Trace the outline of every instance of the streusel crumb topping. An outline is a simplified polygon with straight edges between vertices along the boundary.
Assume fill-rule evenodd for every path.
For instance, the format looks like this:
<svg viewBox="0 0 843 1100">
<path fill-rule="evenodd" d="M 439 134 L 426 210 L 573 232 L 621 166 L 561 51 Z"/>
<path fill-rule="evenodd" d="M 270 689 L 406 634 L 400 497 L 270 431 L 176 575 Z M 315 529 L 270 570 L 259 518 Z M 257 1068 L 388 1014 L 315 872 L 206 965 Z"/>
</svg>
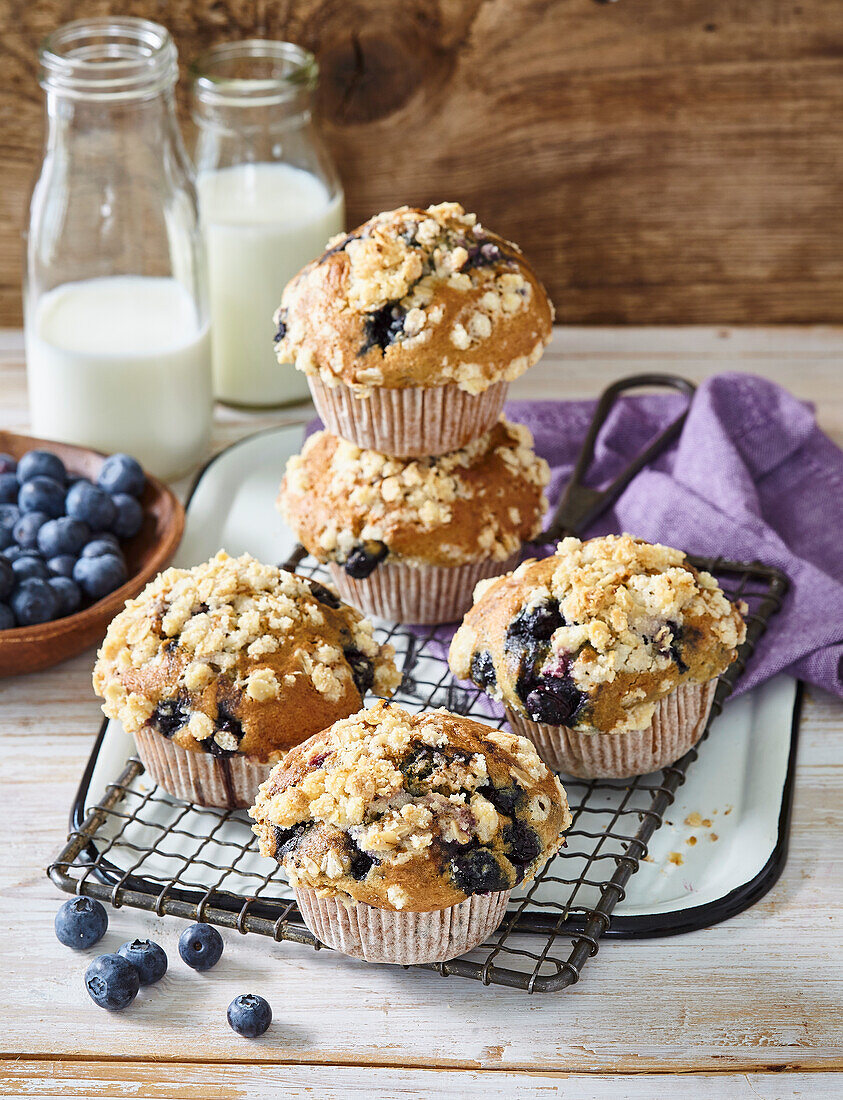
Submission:
<svg viewBox="0 0 843 1100">
<path fill-rule="evenodd" d="M 550 335 L 553 308 L 517 245 L 485 230 L 473 215 L 454 202 L 422 209 L 404 207 L 377 215 L 349 234 L 331 239 L 324 255 L 310 264 L 286 287 L 276 319 L 278 326 L 276 350 L 280 363 L 292 363 L 303 372 L 320 375 L 328 385 L 344 382 L 362 396 L 376 386 L 440 385 L 454 382 L 471 394 L 481 392 L 494 382 L 517 377 L 538 360 Z"/>
<path fill-rule="evenodd" d="M 235 559 L 222 551 L 209 561 L 190 570 L 171 568 L 154 579 L 111 623 L 94 668 L 94 688 L 104 699 L 103 709 L 109 717 L 120 719 L 130 733 L 148 723 L 186 748 L 269 756 L 313 733 L 313 718 L 335 718 L 356 709 L 367 686 L 388 695 L 401 679 L 394 665 L 392 647 L 377 645 L 371 623 L 323 586 L 245 555 Z M 304 703 L 311 697 L 310 717 Z"/>
<path fill-rule="evenodd" d="M 289 754 L 260 789 L 252 814 L 263 854 L 280 860 L 292 884 L 312 886 L 322 893 L 342 896 L 386 908 L 433 909 L 462 900 L 471 893 L 507 888 L 531 876 L 556 849 L 570 820 L 563 788 L 526 739 L 492 729 L 440 710 L 414 715 L 393 704 L 381 703 L 339 722 Z"/>
<path fill-rule="evenodd" d="M 616 732 L 646 728 L 658 700 L 686 679 L 704 682 L 721 673 L 735 657 L 736 647 L 745 640 L 744 607 L 731 605 L 710 573 L 693 569 L 681 551 L 622 535 L 588 540 L 564 539 L 550 559 L 525 562 L 509 576 L 477 585 L 474 605 L 452 643 L 449 661 L 456 676 L 473 679 L 495 697 L 536 721 Z"/>
<path fill-rule="evenodd" d="M 320 560 L 344 561 L 360 544 L 381 544 L 388 550 L 383 559 L 413 564 L 457 565 L 483 558 L 504 561 L 539 533 L 547 504 L 543 491 L 549 480 L 549 465 L 532 450 L 532 436 L 525 426 L 501 420 L 492 430 L 462 449 L 433 459 L 393 459 L 319 431 L 308 439 L 301 454 L 289 460 L 278 503 L 284 517 L 310 552 Z"/>
</svg>

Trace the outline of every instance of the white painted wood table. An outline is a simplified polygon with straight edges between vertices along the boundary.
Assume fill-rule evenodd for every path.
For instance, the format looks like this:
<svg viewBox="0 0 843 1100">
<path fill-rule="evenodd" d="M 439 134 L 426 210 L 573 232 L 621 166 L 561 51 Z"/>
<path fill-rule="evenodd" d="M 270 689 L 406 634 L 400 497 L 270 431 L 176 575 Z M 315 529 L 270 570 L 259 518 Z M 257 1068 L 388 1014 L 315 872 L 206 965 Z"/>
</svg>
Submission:
<svg viewBox="0 0 843 1100">
<path fill-rule="evenodd" d="M 62 897 L 43 874 L 66 834 L 67 814 L 101 714 L 89 683 L 93 649 L 50 671 L 0 681 L 0 837 L 0 1095 L 237 1097 L 302 1096 L 522 1096 L 738 1098 L 840 1097 L 843 1093 L 841 1038 L 843 941 L 840 824 L 843 807 L 843 705 L 813 688 L 806 692 L 789 861 L 779 884 L 754 908 L 714 928 L 674 938 L 604 943 L 577 986 L 557 994 L 535 996 L 432 973 L 361 965 L 326 952 L 227 934 L 224 959 L 213 972 L 197 976 L 178 963 L 175 947 L 183 922 L 123 909 L 112 914 L 105 950 L 137 935 L 159 939 L 175 962 L 161 985 L 122 1015 L 106 1015 L 88 1000 L 80 980 L 87 959 L 58 945 L 51 924 Z M 816 402 L 821 426 L 843 445 L 843 330 L 571 329 L 558 331 L 547 357 L 512 388 L 517 397 L 589 397 L 619 375 L 650 369 L 674 370 L 697 380 L 722 370 L 755 371 Z M 26 429 L 27 411 L 20 333 L 0 335 L 0 426 Z M 242 1041 L 226 1025 L 225 1008 L 234 995 L 254 989 L 268 996 L 276 1021 L 263 1040 Z M 285 417 L 277 414 L 252 417 L 219 411 L 215 447 Z"/>
</svg>

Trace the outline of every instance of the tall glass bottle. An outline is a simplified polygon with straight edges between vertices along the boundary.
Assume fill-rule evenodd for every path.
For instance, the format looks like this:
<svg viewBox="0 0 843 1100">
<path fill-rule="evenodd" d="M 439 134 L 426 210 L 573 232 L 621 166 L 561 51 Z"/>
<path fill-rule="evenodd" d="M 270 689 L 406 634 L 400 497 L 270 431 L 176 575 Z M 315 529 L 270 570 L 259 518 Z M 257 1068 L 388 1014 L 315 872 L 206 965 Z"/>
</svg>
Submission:
<svg viewBox="0 0 843 1100">
<path fill-rule="evenodd" d="M 178 75 L 176 48 L 166 28 L 142 19 L 105 16 L 65 24 L 45 40 L 39 50 L 40 82 L 46 93 L 47 129 L 43 164 L 32 194 L 27 241 L 24 299 L 27 365 L 32 423 L 36 434 L 110 451 L 129 451 L 158 476 L 175 477 L 202 459 L 207 451 L 211 418 L 210 343 L 203 245 L 192 173 L 176 121 L 172 91 Z"/>
<path fill-rule="evenodd" d="M 301 400 L 309 394 L 305 377 L 290 366 L 278 366 L 273 353 L 273 317 L 286 282 L 306 263 L 321 253 L 328 238 L 342 230 L 344 222 L 344 194 L 332 162 L 313 123 L 312 100 L 319 72 L 313 55 L 291 43 L 262 40 L 248 40 L 220 45 L 199 58 L 193 67 L 193 116 L 198 129 L 195 156 L 209 270 L 214 391 L 219 399 L 234 405 L 275 406 Z"/>
</svg>

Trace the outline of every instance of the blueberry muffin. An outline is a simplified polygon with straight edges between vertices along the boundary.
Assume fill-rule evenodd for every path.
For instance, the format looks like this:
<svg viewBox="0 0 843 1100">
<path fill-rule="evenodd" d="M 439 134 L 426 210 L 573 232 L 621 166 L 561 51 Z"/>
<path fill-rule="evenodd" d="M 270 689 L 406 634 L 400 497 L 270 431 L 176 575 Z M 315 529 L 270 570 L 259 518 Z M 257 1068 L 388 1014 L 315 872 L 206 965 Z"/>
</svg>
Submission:
<svg viewBox="0 0 843 1100">
<path fill-rule="evenodd" d="M 201 804 L 232 808 L 249 806 L 260 783 L 287 750 L 338 719 L 358 710 L 368 689 L 388 696 L 400 682 L 392 647 L 377 645 L 369 622 L 326 587 L 258 561 L 248 555 L 233 559 L 222 551 L 210 561 L 188 570 L 172 568 L 159 575 L 111 622 L 94 668 L 93 683 L 107 717 L 118 719 L 135 738 L 141 758 L 154 779 L 173 795 Z"/>
<path fill-rule="evenodd" d="M 571 819 L 564 790 L 527 739 L 439 710 L 414 715 L 387 701 L 338 722 L 292 750 L 261 787 L 252 814 L 263 855 L 277 859 L 293 885 L 304 920 L 322 942 L 368 961 L 411 962 L 442 961 L 470 950 L 490 934 L 502 919 L 511 889 L 533 877 L 558 848 Z"/>
<path fill-rule="evenodd" d="M 458 449 L 493 426 L 502 409 L 508 385 L 538 360 L 552 333 L 552 304 L 518 246 L 486 230 L 457 203 L 445 203 L 426 210 L 404 207 L 377 215 L 352 232 L 332 240 L 324 254 L 304 268 L 285 288 L 277 317 L 276 352 L 280 363 L 292 363 L 307 374 L 315 404 L 328 430 L 365 448 L 402 457 L 438 455 Z"/>
<path fill-rule="evenodd" d="M 653 771 L 677 760 L 697 742 L 704 731 L 718 677 L 733 661 L 746 633 L 740 607 L 730 604 L 710 574 L 696 571 L 679 550 L 630 537 L 612 535 L 583 542 L 575 538 L 564 538 L 551 558 L 526 561 L 513 574 L 477 585 L 474 604 L 451 642 L 449 667 L 459 679 L 470 679 L 504 705 L 513 728 L 532 738 L 544 759 L 554 768 L 579 777 L 630 776 Z"/>
<path fill-rule="evenodd" d="M 364 449 L 323 431 L 310 436 L 301 454 L 289 459 L 278 502 L 284 518 L 310 553 L 329 566 L 342 597 L 370 614 L 404 622 L 424 623 L 456 621 L 470 605 L 473 586 L 482 578 L 501 574 L 516 565 L 522 543 L 538 536 L 547 504 L 543 491 L 550 477 L 547 463 L 535 455 L 528 428 L 501 419 L 490 431 L 462 449 L 437 458 L 395 459 Z"/>
</svg>

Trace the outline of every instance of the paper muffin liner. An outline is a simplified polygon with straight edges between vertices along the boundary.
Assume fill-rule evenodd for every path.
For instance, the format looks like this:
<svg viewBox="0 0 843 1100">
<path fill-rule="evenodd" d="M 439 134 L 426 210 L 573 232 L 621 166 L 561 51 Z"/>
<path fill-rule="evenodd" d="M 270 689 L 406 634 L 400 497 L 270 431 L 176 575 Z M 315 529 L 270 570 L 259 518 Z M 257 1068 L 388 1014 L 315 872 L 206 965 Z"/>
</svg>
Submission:
<svg viewBox="0 0 843 1100">
<path fill-rule="evenodd" d="M 274 764 L 260 762 L 249 756 L 236 754 L 226 757 L 216 757 L 203 751 L 189 751 L 148 726 L 143 726 L 134 735 L 141 761 L 156 783 L 173 796 L 200 805 L 227 809 L 248 808 L 253 805 L 258 788 L 267 778 Z"/>
<path fill-rule="evenodd" d="M 502 411 L 509 383 L 504 381 L 496 383 L 480 394 L 472 395 L 453 384 L 432 387 L 378 388 L 366 396 L 356 396 L 351 388 L 341 383 L 334 386 L 327 386 L 319 376 L 309 376 L 308 380 L 315 406 L 328 431 L 358 445 L 394 457 L 438 456 L 461 448 L 489 430 L 497 421 Z"/>
<path fill-rule="evenodd" d="M 530 739 L 545 762 L 553 769 L 580 778 L 626 778 L 655 771 L 675 762 L 699 741 L 705 729 L 718 680 L 713 679 L 703 684 L 687 681 L 657 703 L 651 724 L 644 730 L 619 733 L 583 732 L 566 727 L 533 722 L 506 706 L 508 719 L 513 731 Z"/>
<path fill-rule="evenodd" d="M 305 924 L 321 942 L 346 954 L 369 962 L 394 963 L 403 965 L 447 961 L 466 953 L 489 937 L 503 920 L 511 890 L 469 896 L 465 901 L 444 909 L 427 912 L 396 911 L 381 909 L 359 902 L 350 908 L 334 897 L 319 897 L 313 888 L 297 887 L 294 893 Z"/>
<path fill-rule="evenodd" d="M 357 607 L 368 615 L 392 621 L 420 624 L 445 623 L 456 621 L 472 606 L 474 587 L 479 580 L 501 575 L 515 568 L 521 555 L 517 553 L 502 561 L 484 560 L 455 566 L 413 565 L 387 562 L 379 565 L 368 578 L 358 579 L 350 577 L 339 563 L 328 563 L 334 581 L 343 600 Z"/>
</svg>

